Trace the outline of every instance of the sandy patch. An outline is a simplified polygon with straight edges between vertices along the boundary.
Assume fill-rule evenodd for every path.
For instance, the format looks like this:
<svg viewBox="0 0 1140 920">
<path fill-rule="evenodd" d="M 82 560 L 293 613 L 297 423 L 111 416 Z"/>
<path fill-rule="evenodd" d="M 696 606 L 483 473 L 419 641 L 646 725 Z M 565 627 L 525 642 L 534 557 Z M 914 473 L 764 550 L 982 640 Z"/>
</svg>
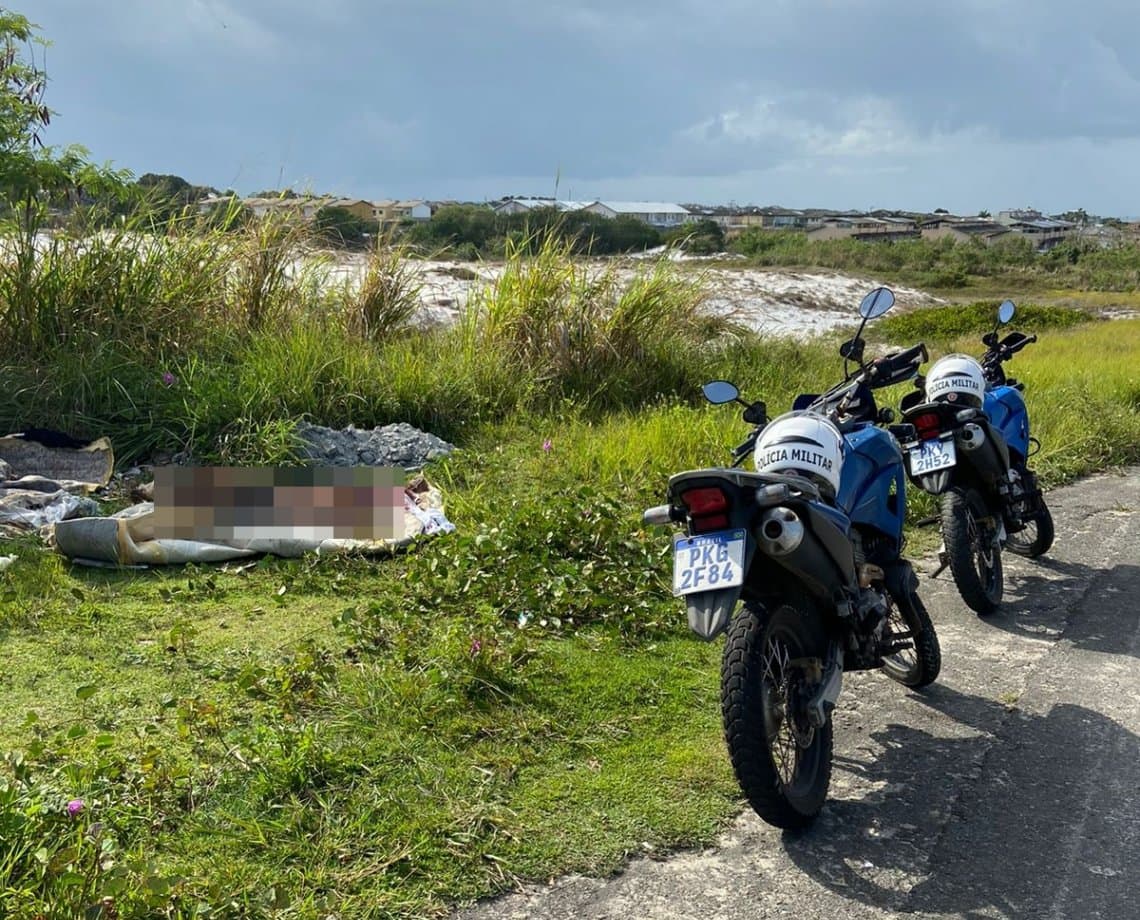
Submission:
<svg viewBox="0 0 1140 920">
<path fill-rule="evenodd" d="M 707 309 L 716 314 L 733 313 L 739 321 L 753 329 L 783 335 L 812 335 L 858 323 L 858 305 L 863 296 L 882 281 L 855 278 L 838 273 L 764 269 L 746 266 L 726 267 L 720 258 L 715 266 L 691 266 L 708 293 Z M 416 261 L 417 275 L 422 285 L 420 321 L 430 324 L 456 322 L 474 289 L 494 282 L 502 271 L 502 264 L 443 261 Z M 364 256 L 339 256 L 332 275 L 338 283 L 357 283 L 364 269 Z M 891 287 L 901 308 L 946 302 L 913 288 Z M 616 263 L 615 270 L 621 284 L 652 268 L 634 258 Z M 599 273 L 612 263 L 591 259 L 586 266 L 592 274 Z M 696 259 L 683 259 L 687 263 L 696 263 Z"/>
</svg>

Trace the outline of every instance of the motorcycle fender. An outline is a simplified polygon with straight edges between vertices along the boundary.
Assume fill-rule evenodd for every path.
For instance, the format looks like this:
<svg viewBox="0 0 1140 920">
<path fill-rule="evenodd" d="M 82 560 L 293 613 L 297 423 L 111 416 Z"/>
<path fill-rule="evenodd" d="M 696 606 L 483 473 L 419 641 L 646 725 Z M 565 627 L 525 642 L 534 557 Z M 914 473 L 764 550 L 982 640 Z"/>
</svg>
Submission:
<svg viewBox="0 0 1140 920">
<path fill-rule="evenodd" d="M 884 566 L 885 582 L 890 594 L 898 601 L 910 594 L 917 594 L 919 584 L 917 576 L 910 562 L 904 559 L 899 559 Z"/>
<path fill-rule="evenodd" d="M 719 590 L 686 595 L 688 623 L 692 631 L 706 641 L 711 641 L 726 629 L 730 622 L 738 599 L 741 593 L 741 587 L 733 587 Z"/>
<path fill-rule="evenodd" d="M 922 476 L 919 480 L 919 485 L 923 490 L 932 495 L 940 495 L 947 491 L 951 484 L 951 477 L 953 468 Z"/>
</svg>

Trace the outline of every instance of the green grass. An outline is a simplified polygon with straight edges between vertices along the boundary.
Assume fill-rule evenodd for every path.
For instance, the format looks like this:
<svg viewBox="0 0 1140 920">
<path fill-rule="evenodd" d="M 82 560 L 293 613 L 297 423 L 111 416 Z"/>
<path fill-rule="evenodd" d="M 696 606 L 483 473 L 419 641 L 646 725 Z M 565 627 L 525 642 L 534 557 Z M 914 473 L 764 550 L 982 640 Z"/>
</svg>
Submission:
<svg viewBox="0 0 1140 920">
<path fill-rule="evenodd" d="M 1135 241 L 1123 241 L 1106 249 L 1089 240 L 1071 240 L 1042 255 L 1035 252 L 1033 241 L 1015 234 L 987 246 L 978 241 L 957 242 L 953 240 L 906 239 L 887 243 L 846 239 L 811 241 L 804 232 L 754 229 L 745 232 L 731 244 L 735 250 L 750 257 L 754 264 L 776 267 L 824 268 L 875 278 L 894 284 L 916 285 L 929 292 L 952 296 L 997 297 L 1035 295 L 1054 287 L 1090 291 L 1135 293 L 1140 285 L 1140 248 Z"/>
<path fill-rule="evenodd" d="M 951 338 L 971 336 L 973 340 L 965 347 L 967 351 L 975 352 L 980 356 L 984 349 L 980 344 L 981 336 L 994 330 L 997 323 L 997 312 L 1001 299 L 921 308 L 889 315 L 873 327 L 872 334 L 903 343 L 922 341 L 944 341 Z M 1028 303 L 1018 303 L 1014 319 L 1009 327 L 1033 331 L 1063 329 L 1091 322 L 1094 318 L 1088 310 L 1074 307 Z M 998 326 L 999 338 L 1006 333 Z"/>
<path fill-rule="evenodd" d="M 457 440 L 461 451 L 429 469 L 459 530 L 392 559 L 263 559 L 254 565 L 120 572 L 73 567 L 27 538 L 10 545 L 19 559 L 0 575 L 0 749 L 10 751 L 0 772 L 0 915 L 75 916 L 106 895 L 123 917 L 414 917 L 440 915 L 456 903 L 571 871 L 608 872 L 630 853 L 707 842 L 740 805 L 720 736 L 717 696 L 718 647 L 692 639 L 668 586 L 668 536 L 641 528 L 640 510 L 659 501 L 671 472 L 723 462 L 748 431 L 734 406 L 707 406 L 693 398 L 704 378 L 726 376 L 776 414 L 800 391 L 817 391 L 839 378 L 838 335 L 804 344 L 735 334 L 714 339 L 696 313 L 703 292 L 658 264 L 626 295 L 549 243 L 532 258 L 516 254 L 472 319 L 452 332 L 410 335 L 403 327 L 399 279 L 380 258 L 372 302 L 294 292 L 252 308 L 224 285 L 219 315 L 226 337 L 178 318 L 198 348 L 158 366 L 150 330 L 127 350 L 82 333 L 71 355 L 40 342 L 42 365 L 6 363 L 0 418 L 8 427 L 55 416 L 111 433 L 121 460 L 168 443 L 188 444 L 231 461 L 288 462 L 291 417 L 335 425 L 405 419 Z M 1041 335 L 1008 366 L 1024 382 L 1045 485 L 1140 459 L 1140 382 L 1132 359 L 1140 343 L 1140 320 L 1069 324 L 1083 315 L 1025 305 L 1013 327 Z M 899 314 L 872 325 L 873 341 L 925 339 L 933 359 L 952 349 L 974 352 L 994 304 Z M 98 331 L 116 328 L 100 300 L 87 318 Z M 173 367 L 175 385 L 155 384 L 157 367 Z M 76 797 L 86 806 L 74 817 L 65 808 Z"/>
</svg>

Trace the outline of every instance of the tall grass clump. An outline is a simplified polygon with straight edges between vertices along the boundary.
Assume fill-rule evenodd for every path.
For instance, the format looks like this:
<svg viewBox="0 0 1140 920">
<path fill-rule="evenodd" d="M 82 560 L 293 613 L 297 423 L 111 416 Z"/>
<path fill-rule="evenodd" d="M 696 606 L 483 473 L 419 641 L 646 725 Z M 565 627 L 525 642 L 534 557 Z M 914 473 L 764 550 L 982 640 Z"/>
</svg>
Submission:
<svg viewBox="0 0 1140 920">
<path fill-rule="evenodd" d="M 259 335 L 285 337 L 298 318 L 318 311 L 323 299 L 322 262 L 305 249 L 305 227 L 296 218 L 234 223 L 188 210 L 159 223 L 150 210 L 142 208 L 115 221 L 92 216 L 64 231 L 46 232 L 33 222 L 25 228 L 6 227 L 0 264 L 0 419 L 13 428 L 31 425 L 66 428 L 79 436 L 108 434 L 127 458 L 142 456 L 158 442 L 181 448 L 200 437 L 210 438 L 244 413 L 219 418 L 241 398 L 231 391 L 243 349 Z M 203 433 L 198 424 L 204 414 L 213 418 L 213 430 Z"/>
<path fill-rule="evenodd" d="M 342 305 L 346 327 L 350 334 L 362 340 L 377 343 L 405 330 L 420 307 L 423 284 L 413 259 L 410 244 L 379 239 L 369 253 L 360 282 L 356 286 L 347 281 L 341 291 Z"/>
<path fill-rule="evenodd" d="M 458 333 L 465 360 L 474 361 L 481 354 L 493 354 L 498 365 L 526 373 L 546 399 L 576 398 L 600 406 L 628 406 L 660 394 L 691 388 L 715 358 L 716 346 L 737 329 L 731 319 L 706 312 L 706 291 L 699 279 L 683 278 L 668 260 L 662 257 L 649 272 L 640 270 L 624 285 L 613 263 L 597 270 L 575 260 L 572 243 L 551 234 L 535 245 L 533 241 L 509 241 L 505 268 L 495 283 L 474 294 Z"/>
<path fill-rule="evenodd" d="M 180 232 L 165 237 L 146 233 L 128 222 L 110 229 L 78 235 L 37 232 L 33 229 L 4 236 L 4 254 L 0 264 L 0 345 L 12 359 L 53 363 L 66 356 L 114 349 L 155 360 L 208 339 L 225 317 L 225 275 L 227 254 L 207 235 Z"/>
<path fill-rule="evenodd" d="M 8 237 L 8 259 L 0 268 L 0 418 L 11 431 L 27 425 L 61 427 L 78 436 L 108 435 L 124 461 L 187 450 L 197 460 L 255 455 L 262 440 L 266 457 L 287 455 L 286 423 L 302 420 L 337 427 L 407 421 L 452 438 L 517 411 L 543 410 L 570 400 L 594 411 L 636 407 L 663 395 L 690 397 L 720 360 L 735 328 L 729 318 L 708 312 L 702 278 L 681 273 L 668 259 L 631 269 L 586 264 L 577 257 L 577 242 L 555 234 L 511 243 L 499 280 L 473 291 L 465 316 L 456 326 L 409 332 L 421 299 L 418 269 L 405 247 L 381 245 L 369 256 L 360 285 L 333 286 L 328 253 L 313 249 L 307 225 L 298 215 L 278 214 L 256 219 L 184 213 L 161 223 L 149 211 L 127 217 L 111 230 Z"/>
<path fill-rule="evenodd" d="M 230 279 L 232 305 L 245 330 L 256 333 L 268 329 L 287 328 L 290 321 L 303 311 L 304 305 L 320 298 L 327 281 L 328 260 L 308 250 L 312 232 L 305 222 L 292 214 L 272 212 L 250 223 L 238 237 L 230 253 L 233 264 Z"/>
</svg>

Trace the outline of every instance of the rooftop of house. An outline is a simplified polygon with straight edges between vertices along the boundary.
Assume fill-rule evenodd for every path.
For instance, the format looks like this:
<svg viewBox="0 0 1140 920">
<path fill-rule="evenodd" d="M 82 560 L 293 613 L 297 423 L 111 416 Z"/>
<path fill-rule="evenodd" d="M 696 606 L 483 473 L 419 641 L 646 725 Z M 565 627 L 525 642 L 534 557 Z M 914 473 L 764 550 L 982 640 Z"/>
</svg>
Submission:
<svg viewBox="0 0 1140 920">
<path fill-rule="evenodd" d="M 1029 227 L 1041 230 L 1061 230 L 1070 229 L 1075 225 L 1070 222 L 1061 220 L 1046 218 L 1022 220 L 1016 220 L 1011 223 L 1012 226 L 1018 226 Z"/>
<path fill-rule="evenodd" d="M 582 201 L 560 200 L 549 198 L 508 198 L 498 203 L 495 207 L 501 207 L 513 203 L 529 209 L 551 207 L 561 210 L 577 210 L 594 202 L 590 201 Z"/>
<path fill-rule="evenodd" d="M 602 205 L 617 213 L 636 214 L 661 213 L 684 214 L 691 213 L 679 204 L 663 202 L 615 201 L 598 199 L 591 203 Z"/>
</svg>

